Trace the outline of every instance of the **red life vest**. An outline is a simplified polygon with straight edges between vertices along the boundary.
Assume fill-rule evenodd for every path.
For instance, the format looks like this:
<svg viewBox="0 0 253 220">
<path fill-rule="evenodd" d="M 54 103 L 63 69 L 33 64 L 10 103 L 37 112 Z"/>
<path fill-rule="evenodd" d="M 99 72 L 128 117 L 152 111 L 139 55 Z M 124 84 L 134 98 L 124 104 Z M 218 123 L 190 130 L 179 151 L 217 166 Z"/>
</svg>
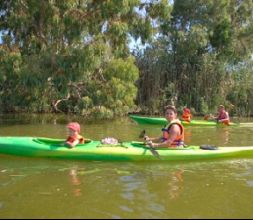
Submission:
<svg viewBox="0 0 253 220">
<path fill-rule="evenodd" d="M 222 123 L 226 125 L 229 125 L 230 119 L 229 121 L 229 117 L 228 119 L 227 116 L 226 112 L 221 112 L 219 115 L 217 120 L 220 121 L 218 120 L 223 120 L 223 122 Z"/>
<path fill-rule="evenodd" d="M 163 133 L 163 141 L 167 141 L 169 139 L 169 135 L 170 129 L 172 125 L 176 124 L 180 127 L 181 133 L 182 134 L 178 135 L 171 145 L 171 146 L 175 147 L 180 146 L 184 146 L 184 128 L 181 123 L 178 119 L 171 121 L 166 127 L 162 129 Z"/>
<path fill-rule="evenodd" d="M 77 140 L 79 140 L 79 144 L 84 144 L 85 140 L 81 135 L 77 135 L 76 137 L 70 136 L 67 138 L 66 142 L 68 142 L 72 143 Z"/>
</svg>

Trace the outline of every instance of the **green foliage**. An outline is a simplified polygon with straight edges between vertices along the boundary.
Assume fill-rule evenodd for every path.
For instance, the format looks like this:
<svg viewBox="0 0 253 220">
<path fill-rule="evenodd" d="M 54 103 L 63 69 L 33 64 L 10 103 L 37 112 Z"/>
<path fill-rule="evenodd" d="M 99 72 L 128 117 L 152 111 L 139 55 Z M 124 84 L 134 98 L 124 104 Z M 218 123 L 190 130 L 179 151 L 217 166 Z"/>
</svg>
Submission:
<svg viewBox="0 0 253 220">
<path fill-rule="evenodd" d="M 133 57 L 129 57 L 125 60 L 121 59 L 115 59 L 110 62 L 104 72 L 104 76 L 106 80 L 111 80 L 114 78 L 116 78 L 122 81 L 127 82 L 133 82 L 137 80 L 138 76 L 138 70 L 136 66 L 134 64 L 134 59 Z"/>
<path fill-rule="evenodd" d="M 225 19 L 221 21 L 214 27 L 213 34 L 214 35 L 210 36 L 210 42 L 212 46 L 218 50 L 221 50 L 230 46 L 232 39 L 232 30 L 231 23 L 228 18 L 223 18 Z"/>
<path fill-rule="evenodd" d="M 232 76 L 233 78 L 233 83 L 230 90 L 227 95 L 227 100 L 229 101 L 228 106 L 236 106 L 236 109 L 232 108 L 233 111 L 237 114 L 241 116 L 249 116 L 252 114 L 253 104 L 253 90 L 252 92 L 253 79 L 252 70 L 253 62 L 251 61 L 244 63 L 241 65 L 237 66 L 237 71 L 234 72 Z"/>
<path fill-rule="evenodd" d="M 253 37 L 252 34 L 253 5 L 252 1 L 233 1 L 223 0 L 218 2 L 193 0 L 187 1 L 177 0 L 173 2 L 171 14 L 172 16 L 159 20 L 160 36 L 143 54 L 137 54 L 137 63 L 140 70 L 140 78 L 138 82 L 139 89 L 137 103 L 146 111 L 153 109 L 154 97 L 160 101 L 157 107 L 161 112 L 162 106 L 169 102 L 175 104 L 179 109 L 185 105 L 189 106 L 202 114 L 212 111 L 216 111 L 216 106 L 222 103 L 228 106 L 235 105 L 237 109 L 242 109 L 242 105 L 246 106 L 242 112 L 248 112 L 252 107 L 249 100 L 251 93 L 249 89 L 244 87 L 244 83 L 237 84 L 239 81 L 232 76 L 239 74 L 243 79 L 246 74 L 241 72 L 237 65 L 241 62 L 246 63 L 252 53 L 253 43 L 249 36 Z M 250 80 L 248 84 L 252 87 L 253 80 Z M 252 70 L 252 67 L 247 66 L 247 71 Z M 156 91 L 163 91 L 159 93 Z"/>
<path fill-rule="evenodd" d="M 125 114 L 132 109 L 141 109 L 149 113 L 155 113 L 162 112 L 163 106 L 167 104 L 174 104 L 181 108 L 186 105 L 203 114 L 209 111 L 216 110 L 216 106 L 222 103 L 228 106 L 232 105 L 236 106 L 233 111 L 242 114 L 251 114 L 253 109 L 252 90 L 252 62 L 251 58 L 253 47 L 253 2 L 249 0 L 241 1 L 222 0 L 215 2 L 211 0 L 176 0 L 172 2 L 167 0 L 153 1 L 125 0 L 68 0 L 54 1 L 18 0 L 14 1 L 2 0 L 0 4 L 0 27 L 3 42 L 0 46 L 0 102 L 2 112 L 61 112 L 79 114 L 86 117 L 107 118 Z M 131 56 L 128 47 L 129 36 L 140 39 L 142 43 L 150 43 L 144 52 L 140 51 L 136 53 L 136 57 Z"/>
<path fill-rule="evenodd" d="M 200 113 L 202 113 L 204 115 L 209 113 L 209 110 L 207 102 L 205 101 L 203 97 L 201 97 L 200 100 Z"/>
<path fill-rule="evenodd" d="M 111 1 L 83 0 L 42 1 L 28 0 L 7 1 L 3 0 L 0 4 L 0 30 L 4 30 L 3 43 L 5 49 L 1 49 L 1 74 L 0 79 L 4 86 L 0 88 L 1 94 L 7 94 L 8 97 L 1 97 L 1 103 L 6 103 L 4 111 L 48 112 L 49 111 L 82 114 L 88 117 L 112 117 L 117 114 L 121 115 L 126 114 L 129 109 L 133 107 L 137 89 L 134 84 L 138 76 L 138 70 L 135 65 L 135 59 L 130 56 L 127 46 L 128 34 L 134 29 L 132 23 L 140 24 L 143 19 L 139 17 L 134 8 L 140 4 L 138 0 Z M 16 95 L 11 91 L 15 90 L 19 91 Z"/>
<path fill-rule="evenodd" d="M 22 61 L 21 54 L 17 52 L 13 52 L 9 53 L 3 48 L 0 48 L 0 52 L 1 56 L 0 61 L 0 94 L 0 98 L 2 105 L 2 112 L 6 109 L 11 112 L 16 111 L 16 107 L 21 101 L 22 103 L 23 95 L 22 93 L 16 93 L 20 84 L 21 71 Z M 15 95 L 12 94 L 17 94 Z"/>
<path fill-rule="evenodd" d="M 109 119 L 113 118 L 113 114 L 114 115 L 112 111 L 103 106 L 95 106 L 97 107 L 93 107 L 91 110 L 90 114 L 93 118 L 98 119 Z"/>
<path fill-rule="evenodd" d="M 125 60 L 119 59 L 115 59 L 110 62 L 105 69 L 103 76 L 106 81 L 105 85 L 101 89 L 99 93 L 99 101 L 104 100 L 104 105 L 116 112 L 121 114 L 122 110 L 119 111 L 119 109 L 123 109 L 127 112 L 128 109 L 134 105 L 133 101 L 135 97 L 137 92 L 137 88 L 135 87 L 134 83 L 137 79 L 138 75 L 138 70 L 134 64 L 134 58 L 130 57 Z"/>
</svg>

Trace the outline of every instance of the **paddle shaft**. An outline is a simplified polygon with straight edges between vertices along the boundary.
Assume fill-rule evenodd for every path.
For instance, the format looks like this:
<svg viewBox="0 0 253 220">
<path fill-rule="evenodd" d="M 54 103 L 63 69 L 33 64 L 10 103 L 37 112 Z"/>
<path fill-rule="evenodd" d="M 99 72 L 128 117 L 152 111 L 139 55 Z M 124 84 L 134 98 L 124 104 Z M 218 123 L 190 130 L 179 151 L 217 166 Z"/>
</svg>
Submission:
<svg viewBox="0 0 253 220">
<path fill-rule="evenodd" d="M 159 153 L 153 148 L 155 147 L 149 146 L 149 148 L 152 154 L 159 159 L 161 159 Z M 139 138 L 144 138 L 144 137 L 146 134 L 145 128 L 141 133 L 140 132 Z"/>
</svg>

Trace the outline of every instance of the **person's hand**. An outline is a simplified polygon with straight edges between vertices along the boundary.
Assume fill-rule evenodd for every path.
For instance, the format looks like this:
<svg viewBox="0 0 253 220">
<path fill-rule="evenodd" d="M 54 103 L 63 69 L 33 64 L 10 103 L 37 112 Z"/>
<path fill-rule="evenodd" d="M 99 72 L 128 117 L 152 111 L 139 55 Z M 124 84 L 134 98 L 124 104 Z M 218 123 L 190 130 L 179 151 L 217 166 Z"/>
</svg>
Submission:
<svg viewBox="0 0 253 220">
<path fill-rule="evenodd" d="M 65 143 L 68 147 L 69 148 L 74 148 L 74 144 L 70 142 L 65 142 Z"/>
<path fill-rule="evenodd" d="M 147 144 L 149 147 L 154 148 L 158 145 L 152 142 L 153 141 L 148 141 Z"/>
<path fill-rule="evenodd" d="M 147 143 L 151 140 L 150 139 L 146 134 L 144 137 L 145 143 Z"/>
</svg>

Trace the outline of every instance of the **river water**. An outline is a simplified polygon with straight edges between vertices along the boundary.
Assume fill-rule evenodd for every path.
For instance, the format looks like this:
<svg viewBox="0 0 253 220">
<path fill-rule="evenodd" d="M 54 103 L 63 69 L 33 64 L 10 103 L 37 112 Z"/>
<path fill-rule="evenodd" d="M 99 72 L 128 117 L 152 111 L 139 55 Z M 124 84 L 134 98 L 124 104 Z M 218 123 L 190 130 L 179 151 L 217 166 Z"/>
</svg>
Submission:
<svg viewBox="0 0 253 220">
<path fill-rule="evenodd" d="M 54 159 L 32 158 L 0 155 L 0 218 L 95 218 L 114 219 L 159 218 L 163 219 L 174 218 L 253 218 L 253 158 L 203 161 L 157 162 L 127 162 L 75 161 Z M 150 136 L 160 136 L 160 126 L 148 125 L 138 125 L 127 117 L 108 121 L 95 121 L 87 122 L 74 116 L 54 115 L 1 115 L 0 120 L 0 136 L 37 136 L 44 137 L 65 138 L 66 134 L 65 124 L 71 121 L 79 121 L 81 125 L 81 132 L 83 136 L 92 139 L 99 140 L 105 137 L 114 137 L 122 141 L 139 140 L 138 136 L 141 130 L 145 129 Z M 221 128 L 211 127 L 186 127 L 186 144 L 212 144 L 220 146 L 244 146 L 253 145 L 253 125 Z"/>
</svg>

